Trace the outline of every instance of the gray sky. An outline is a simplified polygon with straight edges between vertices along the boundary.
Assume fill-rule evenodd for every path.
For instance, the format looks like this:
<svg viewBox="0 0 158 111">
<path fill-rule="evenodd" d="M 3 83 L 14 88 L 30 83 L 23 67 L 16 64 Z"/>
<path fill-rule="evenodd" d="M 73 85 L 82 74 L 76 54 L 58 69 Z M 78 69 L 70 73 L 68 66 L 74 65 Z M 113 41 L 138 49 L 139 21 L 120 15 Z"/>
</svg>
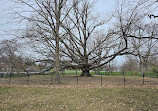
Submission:
<svg viewBox="0 0 158 111">
<path fill-rule="evenodd" d="M 8 14 L 10 13 L 12 9 L 10 8 L 14 8 L 14 4 L 8 0 L 0 0 L 0 40 L 12 38 L 12 37 L 14 37 L 9 34 L 13 32 L 12 29 L 15 29 L 13 28 L 17 26 L 18 25 L 14 26 L 16 25 L 11 23 L 13 20 L 13 18 Z M 96 5 L 95 10 L 104 15 L 111 11 L 112 8 L 111 8 L 113 5 L 115 0 L 99 0 Z"/>
<path fill-rule="evenodd" d="M 11 0 L 0 0 L 0 40 L 7 39 L 8 39 L 13 36 L 9 35 L 9 34 L 13 32 L 12 29 L 13 29 L 18 26 L 17 25 L 16 23 L 16 25 L 10 22 L 14 21 L 13 20 L 13 18 L 8 14 L 12 11 L 12 7 L 13 9 L 15 5 L 13 5 L 15 4 L 9 1 Z M 97 1 L 96 7 L 95 5 L 95 10 L 99 13 L 101 13 L 98 15 L 101 15 L 105 17 L 105 16 L 109 16 L 107 15 L 111 13 L 107 13 L 110 12 L 114 9 L 115 2 L 118 0 L 97 0 L 99 1 L 95 0 Z M 158 19 L 153 19 L 157 21 Z M 157 11 L 156 14 L 158 15 Z M 151 21 L 149 20 L 148 20 L 149 22 Z"/>
<path fill-rule="evenodd" d="M 5 34 L 7 30 L 7 34 L 10 30 L 11 28 L 12 30 L 13 25 L 8 23 L 12 21 L 12 20 L 10 16 L 9 15 L 11 8 L 11 6 L 14 4 L 12 4 L 7 0 L 0 0 L 0 40 L 2 40 L 10 37 L 9 36 L 8 33 L 6 36 Z"/>
</svg>

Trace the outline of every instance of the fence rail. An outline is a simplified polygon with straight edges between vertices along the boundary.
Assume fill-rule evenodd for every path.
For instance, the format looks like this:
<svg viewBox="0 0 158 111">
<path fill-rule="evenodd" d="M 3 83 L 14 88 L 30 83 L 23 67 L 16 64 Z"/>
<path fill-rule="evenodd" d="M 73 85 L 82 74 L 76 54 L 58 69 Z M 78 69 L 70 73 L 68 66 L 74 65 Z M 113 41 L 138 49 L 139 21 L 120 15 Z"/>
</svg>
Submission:
<svg viewBox="0 0 158 111">
<path fill-rule="evenodd" d="M 149 73 L 144 73 L 144 75 L 138 73 L 138 74 L 125 73 L 119 72 L 100 72 L 99 74 L 95 74 L 95 72 L 91 72 L 93 76 L 91 77 L 80 77 L 81 71 L 77 70 L 75 71 L 68 71 L 60 72 L 60 80 L 61 84 L 66 85 L 102 85 L 100 86 L 109 85 L 158 85 L 158 78 L 157 74 Z M 0 84 L 13 84 L 32 85 L 51 85 L 56 84 L 56 77 L 55 72 L 41 73 L 38 72 L 34 73 L 10 73 L 0 72 Z"/>
</svg>

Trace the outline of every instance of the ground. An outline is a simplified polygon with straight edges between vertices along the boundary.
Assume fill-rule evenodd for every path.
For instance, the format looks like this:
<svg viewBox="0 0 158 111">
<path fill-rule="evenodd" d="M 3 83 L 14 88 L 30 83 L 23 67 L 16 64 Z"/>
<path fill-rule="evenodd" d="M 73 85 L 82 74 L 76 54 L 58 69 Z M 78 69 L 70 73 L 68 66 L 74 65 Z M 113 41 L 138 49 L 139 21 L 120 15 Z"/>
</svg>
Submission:
<svg viewBox="0 0 158 111">
<path fill-rule="evenodd" d="M 106 87 L 86 86 L 64 85 L 56 86 L 58 85 L 49 86 L 43 85 L 39 86 L 39 85 L 34 86 L 18 85 L 0 85 L 0 100 L 2 100 L 0 103 L 0 110 L 3 111 L 109 111 L 144 111 L 156 111 L 158 108 L 158 94 L 157 96 L 158 91 L 158 87 L 156 86 L 116 86 Z"/>
<path fill-rule="evenodd" d="M 50 75 L 34 75 L 29 77 L 29 85 L 27 85 L 28 80 L 27 76 L 15 77 L 11 78 L 10 84 L 8 84 L 9 78 L 0 78 L 0 111 L 109 111 L 154 111 L 158 110 L 158 78 L 153 78 L 145 77 L 143 86 L 143 77 L 137 76 L 125 76 L 125 86 L 124 83 L 124 75 L 115 76 L 93 75 L 93 77 L 79 77 L 75 75 L 61 75 L 61 80 L 62 84 L 58 85 L 54 84 L 54 77 Z M 51 86 L 51 76 L 53 78 Z"/>
</svg>

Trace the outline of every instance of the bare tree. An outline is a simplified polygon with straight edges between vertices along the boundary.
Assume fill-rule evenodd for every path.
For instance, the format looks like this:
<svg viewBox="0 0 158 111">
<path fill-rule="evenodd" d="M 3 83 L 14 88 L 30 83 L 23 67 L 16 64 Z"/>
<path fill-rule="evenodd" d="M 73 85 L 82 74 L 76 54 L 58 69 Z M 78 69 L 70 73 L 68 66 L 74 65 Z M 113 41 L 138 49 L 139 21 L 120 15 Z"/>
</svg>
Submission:
<svg viewBox="0 0 158 111">
<path fill-rule="evenodd" d="M 150 38 L 150 35 L 154 34 L 158 34 L 156 33 L 158 32 L 156 27 L 158 26 L 155 24 L 147 24 L 143 25 L 142 22 L 140 26 L 140 24 L 135 25 L 134 34 L 135 35 L 140 38 L 144 36 L 148 36 L 148 38 L 144 39 L 130 38 L 130 45 L 131 43 L 130 47 L 132 47 L 129 49 L 133 50 L 133 54 L 132 52 L 133 57 L 131 56 L 127 56 L 134 59 L 139 65 L 139 70 L 141 73 L 145 71 L 149 70 L 151 64 L 150 61 L 151 63 L 151 58 L 156 57 L 154 56 L 158 54 L 158 51 L 156 50 L 158 45 L 158 40 L 157 40 Z"/>
<path fill-rule="evenodd" d="M 120 67 L 122 72 L 126 72 L 130 71 L 131 72 L 135 72 L 139 70 L 138 65 L 138 64 L 135 60 L 135 59 L 128 57 L 127 58 L 127 59 L 124 64 L 123 63 L 121 67 Z"/>
<path fill-rule="evenodd" d="M 132 54 L 135 52 L 131 46 L 131 38 L 141 39 L 148 38 L 157 39 L 157 34 L 150 33 L 150 35 L 141 37 L 136 34 L 134 29 L 137 24 L 141 21 L 144 16 L 148 15 L 147 11 L 142 13 L 141 11 L 147 7 L 149 1 L 143 0 L 136 2 L 130 6 L 126 7 L 128 1 L 123 0 L 122 4 L 118 5 L 117 10 L 114 14 L 114 18 L 117 22 L 103 33 L 100 33 L 99 30 L 104 29 L 104 25 L 112 18 L 108 16 L 106 20 L 102 20 L 97 16 L 94 15 L 97 13 L 94 13 L 93 6 L 96 3 L 94 1 L 86 0 L 75 0 L 71 1 L 65 0 L 35 0 L 31 1 L 21 0 L 13 0 L 30 8 L 30 10 L 26 10 L 23 14 L 18 11 L 17 15 L 20 16 L 21 20 L 27 20 L 29 23 L 23 37 L 27 38 L 32 41 L 35 45 L 34 49 L 41 54 L 46 56 L 47 59 L 51 59 L 55 60 L 56 66 L 56 74 L 58 83 L 60 83 L 59 75 L 60 65 L 60 60 L 63 61 L 65 60 L 73 62 L 70 64 L 65 64 L 64 67 L 78 68 L 82 70 L 81 76 L 91 76 L 89 70 L 101 67 L 113 60 L 116 56 L 121 55 L 128 54 Z M 30 12 L 29 16 L 26 12 Z"/>
<path fill-rule="evenodd" d="M 157 25 L 156 23 L 152 23 L 148 22 L 147 24 L 148 15 L 153 11 L 156 6 L 154 1 L 144 0 L 136 1 L 134 2 L 129 0 L 125 1 L 126 0 L 119 0 L 122 2 L 117 5 L 116 15 L 115 16 L 118 21 L 119 21 L 117 25 L 118 27 L 119 33 L 123 33 L 122 34 L 127 37 L 128 42 L 129 46 L 129 54 L 131 54 L 135 56 L 135 60 L 139 63 L 139 69 L 141 73 L 146 70 L 148 69 L 149 61 L 149 59 L 157 54 L 156 47 L 157 49 L 158 41 Z M 147 9 L 148 7 L 148 11 Z"/>
<path fill-rule="evenodd" d="M 147 24 L 145 23 L 149 20 L 147 18 L 149 14 L 150 13 L 155 10 L 157 10 L 157 6 L 155 1 L 145 0 L 136 1 L 126 0 L 119 0 L 118 4 L 116 6 L 116 11 L 115 15 L 114 15 L 117 21 L 119 21 L 117 25 L 120 33 L 124 34 L 126 37 L 130 39 L 130 38 L 145 39 L 149 38 L 154 39 L 158 39 L 157 34 L 158 33 L 152 33 L 152 31 L 146 35 L 139 36 L 139 33 L 134 32 L 136 31 L 135 28 L 139 29 L 142 31 L 144 31 L 140 29 L 145 29 L 143 28 L 147 25 L 141 26 L 139 25 L 142 24 Z M 139 31 L 138 29 L 137 32 Z"/>
<path fill-rule="evenodd" d="M 73 9 L 69 15 L 68 22 L 68 23 L 63 25 L 64 29 L 66 30 L 67 34 L 65 38 L 61 39 L 61 42 L 64 44 L 65 48 L 62 52 L 66 55 L 64 56 L 68 58 L 76 65 L 71 65 L 68 67 L 76 67 L 82 70 L 82 72 L 81 76 L 91 76 L 90 72 L 88 71 L 100 67 L 106 64 L 112 60 L 118 55 L 122 55 L 127 53 L 126 50 L 128 47 L 127 40 L 125 36 L 116 34 L 117 33 L 112 30 L 105 31 L 108 33 L 101 33 L 97 30 L 100 30 L 110 19 L 108 16 L 106 20 L 99 20 L 99 17 L 94 15 L 96 14 L 92 11 L 93 9 L 94 2 L 87 1 L 85 0 L 78 2 L 78 0 L 74 1 Z M 68 47 L 71 46 L 73 47 Z"/>
<path fill-rule="evenodd" d="M 37 52 L 42 53 L 47 53 L 47 51 L 51 53 L 47 54 L 47 57 L 50 56 L 49 58 L 53 58 L 55 60 L 56 68 L 55 66 L 56 74 L 56 78 L 58 83 L 60 83 L 59 75 L 60 63 L 59 51 L 60 49 L 60 42 L 59 44 L 60 39 L 63 35 L 61 25 L 65 19 L 71 9 L 71 1 L 69 0 L 34 0 L 30 1 L 24 0 L 12 0 L 15 2 L 19 4 L 19 6 L 21 6 L 26 7 L 21 11 L 17 11 L 16 14 L 19 18 L 20 16 L 20 20 L 25 20 L 29 23 L 27 27 L 27 33 L 24 34 L 23 37 L 28 39 L 34 42 L 34 43 L 38 43 L 35 48 Z"/>
<path fill-rule="evenodd" d="M 28 2 L 24 0 L 13 0 L 22 5 L 29 7 L 30 9 L 24 10 L 21 14 L 19 10 L 16 14 L 22 19 L 19 20 L 27 20 L 29 23 L 23 37 L 31 40 L 34 44 L 34 49 L 38 52 L 46 56 L 47 59 L 52 59 L 56 61 L 56 70 L 58 83 L 60 82 L 59 77 L 59 64 L 60 66 L 59 60 L 63 61 L 66 60 L 71 60 L 73 64 L 65 64 L 65 67 L 69 67 L 78 68 L 82 70 L 82 76 L 91 76 L 89 70 L 97 68 L 106 64 L 112 60 L 118 55 L 122 55 L 128 52 L 124 52 L 127 48 L 127 42 L 126 37 L 117 34 L 112 30 L 107 31 L 107 33 L 103 33 L 99 35 L 97 34 L 99 29 L 108 21 L 112 18 L 110 17 L 106 20 L 99 20 L 99 16 L 95 16 L 92 10 L 95 2 L 91 1 L 81 0 L 75 0 L 71 1 L 65 0 L 52 0 L 54 1 L 46 0 L 34 0 Z M 31 14 L 26 14 L 27 11 Z"/>
<path fill-rule="evenodd" d="M 3 66 L 8 72 L 13 73 L 14 68 L 15 69 L 18 70 L 19 66 L 18 68 L 19 64 L 23 64 L 22 63 L 19 58 L 17 54 L 18 54 L 19 47 L 18 43 L 14 40 L 3 40 L 5 41 L 1 41 L 0 46 L 0 54 L 1 64 L 3 64 Z"/>
</svg>

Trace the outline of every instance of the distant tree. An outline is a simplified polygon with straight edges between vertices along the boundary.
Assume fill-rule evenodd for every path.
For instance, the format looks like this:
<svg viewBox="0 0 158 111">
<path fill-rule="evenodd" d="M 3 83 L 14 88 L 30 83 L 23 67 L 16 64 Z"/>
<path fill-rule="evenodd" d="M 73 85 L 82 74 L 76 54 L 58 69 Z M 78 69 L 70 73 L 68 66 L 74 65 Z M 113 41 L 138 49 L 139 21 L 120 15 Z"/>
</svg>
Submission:
<svg viewBox="0 0 158 111">
<path fill-rule="evenodd" d="M 149 63 L 150 58 L 158 54 L 158 51 L 156 51 L 158 43 L 158 32 L 157 27 L 158 25 L 155 23 L 147 23 L 146 20 L 147 22 L 146 18 L 153 8 L 153 6 L 156 10 L 155 2 L 147 0 L 142 0 L 134 2 L 130 0 L 120 0 L 119 4 L 117 6 L 115 18 L 119 21 L 117 25 L 119 31 L 118 32 L 122 34 L 127 38 L 129 49 L 129 54 L 135 56 L 135 60 L 139 63 L 139 69 L 141 73 L 144 71 L 146 71 L 148 69 Z M 148 10 L 146 10 L 146 7 L 148 7 Z"/>
<path fill-rule="evenodd" d="M 134 51 L 132 55 L 135 56 L 135 60 L 139 63 L 139 68 L 140 72 L 143 72 L 149 70 L 151 65 L 151 59 L 155 57 L 158 53 L 157 49 L 158 45 L 158 40 L 151 39 L 150 36 L 149 38 L 143 39 L 144 40 L 140 39 L 132 38 L 131 41 L 131 45 L 132 43 L 131 47 L 133 47 Z M 138 28 L 138 23 L 135 29 L 135 33 L 139 32 L 138 33 L 137 36 L 140 37 L 146 35 L 150 35 L 150 33 L 157 34 L 158 34 L 158 29 L 157 31 L 158 25 L 152 24 L 145 24 L 145 26 L 141 28 L 139 26 Z"/>
<path fill-rule="evenodd" d="M 28 66 L 35 65 L 35 60 L 32 59 L 28 57 L 24 58 L 23 60 L 26 67 Z"/>
<path fill-rule="evenodd" d="M 127 57 L 125 58 L 127 59 L 124 63 L 123 65 L 122 63 L 121 70 L 123 72 L 128 72 L 126 71 L 135 72 L 139 70 L 138 65 L 138 64 L 134 59 Z"/>
<path fill-rule="evenodd" d="M 18 54 L 19 47 L 18 43 L 14 40 L 4 40 L 0 42 L 0 55 L 1 63 L 3 63 L 4 67 L 7 68 L 8 71 L 12 73 L 13 73 L 14 68 L 15 69 L 18 69 L 19 68 L 18 65 L 21 64 L 22 64 L 22 63 L 19 58 L 17 54 Z"/>
</svg>

